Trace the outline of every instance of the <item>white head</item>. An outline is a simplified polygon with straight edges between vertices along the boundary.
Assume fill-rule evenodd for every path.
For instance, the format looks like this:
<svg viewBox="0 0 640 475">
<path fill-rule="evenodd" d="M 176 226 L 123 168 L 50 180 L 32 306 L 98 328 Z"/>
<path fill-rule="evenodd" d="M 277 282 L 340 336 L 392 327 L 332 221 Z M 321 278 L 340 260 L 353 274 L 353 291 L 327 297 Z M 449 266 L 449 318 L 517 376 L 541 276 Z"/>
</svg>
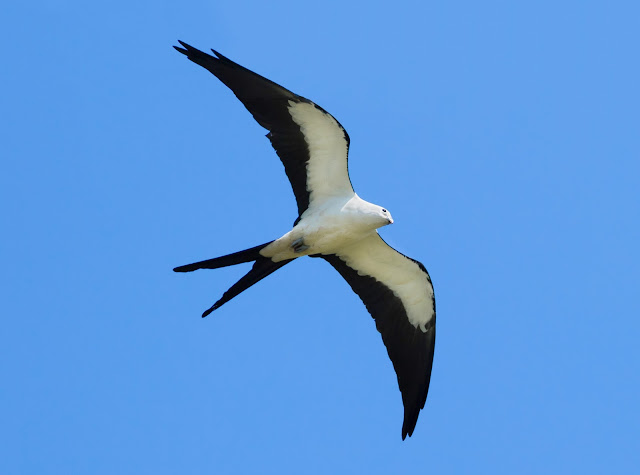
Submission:
<svg viewBox="0 0 640 475">
<path fill-rule="evenodd" d="M 376 229 L 394 223 L 393 219 L 390 213 L 387 209 L 371 203 L 367 203 L 366 211 L 365 212 L 371 223 Z"/>
<path fill-rule="evenodd" d="M 393 224 L 394 221 L 392 217 L 390 212 L 384 208 L 380 207 L 381 218 L 382 217 L 386 222 L 382 225 Z"/>
<path fill-rule="evenodd" d="M 393 223 L 393 219 L 389 211 L 382 207 L 363 200 L 356 195 L 343 206 L 342 211 L 355 216 L 354 217 L 354 224 L 357 222 L 366 229 L 376 229 Z"/>
</svg>

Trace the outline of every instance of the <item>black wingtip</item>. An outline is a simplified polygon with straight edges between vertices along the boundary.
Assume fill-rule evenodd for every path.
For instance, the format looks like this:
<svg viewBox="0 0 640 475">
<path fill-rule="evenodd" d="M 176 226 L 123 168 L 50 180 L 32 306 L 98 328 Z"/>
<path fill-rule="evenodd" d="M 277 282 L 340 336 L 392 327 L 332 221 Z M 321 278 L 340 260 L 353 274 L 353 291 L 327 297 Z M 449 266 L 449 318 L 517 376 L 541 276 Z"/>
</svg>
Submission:
<svg viewBox="0 0 640 475">
<path fill-rule="evenodd" d="M 210 50 L 215 54 L 218 59 L 228 63 L 234 63 L 216 50 L 212 49 Z"/>
<path fill-rule="evenodd" d="M 180 40 L 178 40 L 178 41 L 182 47 L 182 48 L 177 46 L 173 46 L 176 51 L 188 56 L 192 53 L 194 52 L 198 52 L 200 51 L 190 45 Z"/>
<path fill-rule="evenodd" d="M 410 437 L 412 436 L 416 426 L 419 414 L 421 408 L 418 406 L 411 411 L 407 412 L 405 407 L 405 415 L 402 428 L 402 440 L 405 440 L 407 436 Z"/>
<path fill-rule="evenodd" d="M 402 434 L 402 440 L 404 441 L 407 437 L 411 437 L 415 428 L 415 424 L 414 423 L 413 428 L 409 429 L 404 426 L 404 424 L 403 423 Z M 417 418 L 416 421 L 417 423 Z"/>
<path fill-rule="evenodd" d="M 193 55 L 199 55 L 209 57 L 211 56 L 186 43 L 180 40 L 177 40 L 183 48 L 176 46 L 172 46 L 179 52 L 188 56 Z M 222 62 L 235 64 L 230 60 L 226 57 L 214 49 L 210 49 L 216 57 L 215 59 L 221 60 Z"/>
</svg>

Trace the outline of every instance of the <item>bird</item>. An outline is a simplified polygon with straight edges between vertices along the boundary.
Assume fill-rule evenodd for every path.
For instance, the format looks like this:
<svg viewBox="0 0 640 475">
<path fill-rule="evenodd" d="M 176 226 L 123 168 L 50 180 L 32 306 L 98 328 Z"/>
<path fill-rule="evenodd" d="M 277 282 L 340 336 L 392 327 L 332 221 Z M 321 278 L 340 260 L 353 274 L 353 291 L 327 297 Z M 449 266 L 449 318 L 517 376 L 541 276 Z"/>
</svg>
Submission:
<svg viewBox="0 0 640 475">
<path fill-rule="evenodd" d="M 189 272 L 201 269 L 212 269 L 254 262 L 251 270 L 225 292 L 222 297 L 203 313 L 205 317 L 264 278 L 297 258 L 305 256 L 323 259 L 333 266 L 360 298 L 375 322 L 395 371 L 404 409 L 402 440 L 413 434 L 420 411 L 424 408 L 430 383 L 434 354 L 436 327 L 435 297 L 431 279 L 424 265 L 390 247 L 380 236 L 377 230 L 394 222 L 389 210 L 362 199 L 354 192 L 348 172 L 349 134 L 334 117 L 317 104 L 236 63 L 211 48 L 213 56 L 179 40 L 180 46 L 173 47 L 193 62 L 208 70 L 232 91 L 259 124 L 268 131 L 266 136 L 283 164 L 297 203 L 298 215 L 291 230 L 275 240 L 238 252 L 173 268 L 174 272 Z"/>
</svg>

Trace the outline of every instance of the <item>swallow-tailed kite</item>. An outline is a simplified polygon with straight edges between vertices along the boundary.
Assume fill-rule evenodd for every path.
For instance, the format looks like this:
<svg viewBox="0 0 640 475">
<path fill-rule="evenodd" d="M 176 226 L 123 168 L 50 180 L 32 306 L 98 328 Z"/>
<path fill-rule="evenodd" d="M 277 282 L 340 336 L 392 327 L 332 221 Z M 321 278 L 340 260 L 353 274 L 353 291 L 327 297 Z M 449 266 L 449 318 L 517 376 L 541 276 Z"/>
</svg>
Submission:
<svg viewBox="0 0 640 475">
<path fill-rule="evenodd" d="M 434 352 L 436 318 L 434 292 L 428 272 L 421 263 L 398 252 L 386 244 L 377 233 L 377 228 L 393 223 L 391 215 L 386 209 L 363 200 L 354 192 L 349 178 L 347 164 L 349 136 L 335 118 L 318 105 L 235 63 L 213 49 L 214 57 L 180 41 L 181 46 L 175 49 L 209 71 L 232 90 L 260 125 L 269 131 L 267 136 L 283 164 L 297 201 L 298 216 L 291 230 L 276 240 L 239 252 L 174 268 L 175 272 L 188 272 L 200 269 L 212 269 L 254 261 L 250 271 L 235 284 L 211 307 L 203 313 L 203 318 L 248 288 L 286 264 L 301 256 L 321 257 L 337 270 L 361 299 L 374 319 L 395 369 L 404 406 L 403 439 L 413 433 L 420 410 L 424 407 L 429 386 Z"/>
</svg>

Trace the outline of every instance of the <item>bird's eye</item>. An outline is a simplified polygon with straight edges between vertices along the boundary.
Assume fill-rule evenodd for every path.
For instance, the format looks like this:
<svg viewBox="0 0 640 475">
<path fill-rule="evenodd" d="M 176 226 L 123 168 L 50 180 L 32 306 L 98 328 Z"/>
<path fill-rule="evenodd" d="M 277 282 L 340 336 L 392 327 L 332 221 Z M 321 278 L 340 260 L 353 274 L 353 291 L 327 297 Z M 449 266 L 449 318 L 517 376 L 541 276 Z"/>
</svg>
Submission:
<svg viewBox="0 0 640 475">
<path fill-rule="evenodd" d="M 387 213 L 387 210 L 383 208 L 382 211 L 383 213 Z"/>
</svg>

